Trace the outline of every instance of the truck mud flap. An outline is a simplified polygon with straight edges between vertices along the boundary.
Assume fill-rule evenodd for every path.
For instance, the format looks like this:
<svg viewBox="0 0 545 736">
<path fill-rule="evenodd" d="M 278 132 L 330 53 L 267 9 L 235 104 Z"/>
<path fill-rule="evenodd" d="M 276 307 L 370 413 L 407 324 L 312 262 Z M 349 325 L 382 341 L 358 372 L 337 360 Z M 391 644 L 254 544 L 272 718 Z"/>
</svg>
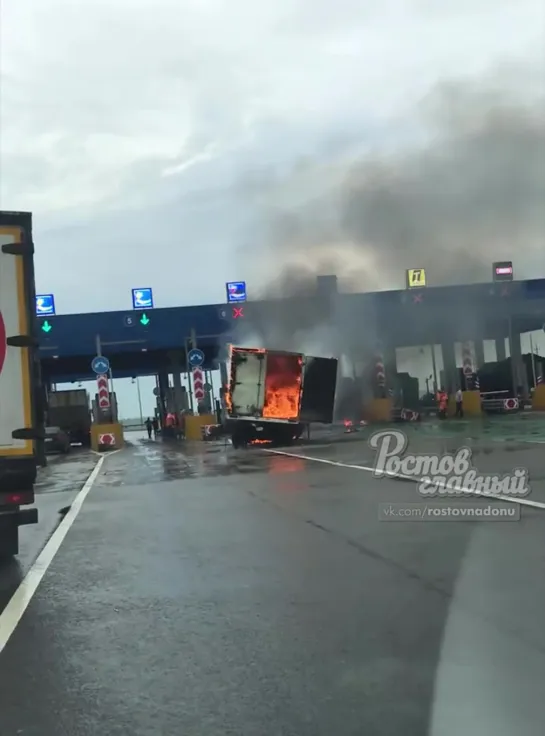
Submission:
<svg viewBox="0 0 545 736">
<path fill-rule="evenodd" d="M 38 511 L 35 507 L 31 509 L 27 509 L 21 510 L 17 513 L 17 522 L 18 526 L 22 526 L 34 524 L 38 523 Z"/>
<path fill-rule="evenodd" d="M 0 534 L 3 527 L 14 525 L 18 527 L 21 526 L 29 525 L 38 523 L 38 510 L 35 508 L 30 508 L 28 509 L 22 509 L 11 511 L 0 512 Z"/>
</svg>

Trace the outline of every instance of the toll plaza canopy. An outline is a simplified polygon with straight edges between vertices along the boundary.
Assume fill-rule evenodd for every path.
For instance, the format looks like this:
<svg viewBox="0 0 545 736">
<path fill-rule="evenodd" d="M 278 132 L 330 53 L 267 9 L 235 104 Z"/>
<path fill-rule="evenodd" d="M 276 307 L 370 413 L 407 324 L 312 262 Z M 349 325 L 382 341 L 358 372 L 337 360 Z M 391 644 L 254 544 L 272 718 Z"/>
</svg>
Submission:
<svg viewBox="0 0 545 736">
<path fill-rule="evenodd" d="M 96 351 L 96 340 L 99 335 L 104 354 L 118 356 L 118 371 L 130 375 L 136 354 L 145 369 L 146 353 L 183 349 L 186 340 L 194 332 L 208 362 L 214 359 L 220 347 L 244 326 L 251 327 L 282 318 L 296 330 L 315 326 L 330 319 L 357 326 L 363 330 L 366 325 L 398 347 L 442 342 L 446 329 L 451 339 L 468 340 L 475 334 L 482 338 L 508 337 L 509 331 L 524 332 L 542 328 L 545 318 L 545 279 L 534 280 L 362 293 L 334 294 L 334 300 L 319 295 L 269 301 L 252 301 L 237 305 L 222 304 L 152 309 L 148 311 L 123 311 L 61 315 L 36 320 L 42 362 L 50 365 L 62 359 L 70 373 L 82 376 L 89 373 L 90 360 Z"/>
</svg>

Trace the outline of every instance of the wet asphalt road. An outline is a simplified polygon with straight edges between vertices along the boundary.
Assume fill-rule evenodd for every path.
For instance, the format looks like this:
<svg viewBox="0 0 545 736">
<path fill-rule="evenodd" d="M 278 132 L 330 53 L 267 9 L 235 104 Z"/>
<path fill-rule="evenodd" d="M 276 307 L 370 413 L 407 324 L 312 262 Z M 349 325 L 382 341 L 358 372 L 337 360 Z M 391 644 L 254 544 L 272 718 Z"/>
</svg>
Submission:
<svg viewBox="0 0 545 736">
<path fill-rule="evenodd" d="M 0 567 L 0 611 L 9 599 L 57 526 L 62 518 L 61 511 L 70 505 L 90 474 L 97 461 L 96 455 L 88 451 L 74 448 L 68 456 L 53 455 L 48 458 L 48 467 L 39 469 L 37 482 L 35 488 L 35 505 L 38 510 L 39 519 L 38 524 L 20 527 L 20 553 L 16 560 L 6 566 Z"/>
<path fill-rule="evenodd" d="M 529 735 L 542 735 L 545 716 L 542 693 L 545 676 L 545 542 L 544 511 L 524 508 L 518 522 L 380 522 L 378 505 L 420 501 L 412 483 L 374 478 L 365 471 L 255 450 L 233 452 L 230 448 L 201 446 L 190 452 L 138 440 L 133 448 L 111 456 L 0 659 L 0 733 L 24 735 L 201 736 L 379 736 Z M 343 444 L 316 443 L 293 452 L 342 463 L 364 464 L 373 459 L 362 437 L 349 436 Z M 491 464 L 505 462 L 505 451 L 481 454 Z M 539 469 L 541 448 L 529 448 L 529 458 Z M 64 493 L 52 482 L 44 485 L 43 496 Z M 54 470 L 62 485 L 63 469 Z"/>
</svg>

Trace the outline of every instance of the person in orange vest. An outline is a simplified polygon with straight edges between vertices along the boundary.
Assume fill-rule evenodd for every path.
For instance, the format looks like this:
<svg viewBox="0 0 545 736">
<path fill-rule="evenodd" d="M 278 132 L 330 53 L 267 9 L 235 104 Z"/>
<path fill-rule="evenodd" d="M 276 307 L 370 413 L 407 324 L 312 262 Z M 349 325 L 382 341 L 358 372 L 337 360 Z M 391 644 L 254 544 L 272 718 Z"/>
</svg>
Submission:
<svg viewBox="0 0 545 736">
<path fill-rule="evenodd" d="M 448 403 L 448 394 L 442 389 L 437 392 L 436 400 L 438 405 L 439 413 L 439 418 L 445 419 L 447 415 Z"/>
<path fill-rule="evenodd" d="M 167 436 L 171 437 L 174 433 L 175 419 L 174 413 L 168 412 L 165 419 L 165 428 L 167 431 Z"/>
</svg>

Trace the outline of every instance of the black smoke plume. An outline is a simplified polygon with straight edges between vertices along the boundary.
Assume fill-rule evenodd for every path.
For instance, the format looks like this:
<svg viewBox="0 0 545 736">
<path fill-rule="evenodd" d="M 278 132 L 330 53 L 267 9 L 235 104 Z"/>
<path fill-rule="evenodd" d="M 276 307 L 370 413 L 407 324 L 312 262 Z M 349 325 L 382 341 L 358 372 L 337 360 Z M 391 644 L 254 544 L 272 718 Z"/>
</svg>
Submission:
<svg viewBox="0 0 545 736">
<path fill-rule="evenodd" d="M 305 201 L 304 192 L 297 189 L 297 205 L 271 206 L 266 212 L 267 247 L 259 255 L 270 276 L 259 298 L 295 297 L 313 293 L 318 273 L 337 273 L 340 290 L 364 292 L 404 287 L 405 268 L 425 268 L 429 285 L 463 284 L 490 281 L 493 261 L 513 260 L 516 279 L 545 276 L 545 108 L 541 91 L 526 100 L 516 89 L 503 89 L 497 84 L 443 83 L 422 101 L 418 109 L 423 142 L 388 155 L 370 155 L 345 163 L 339 177 L 339 166 L 324 166 L 322 160 L 307 165 L 302 181 L 314 194 Z M 384 337 L 375 334 L 371 318 L 365 326 L 366 340 L 360 336 L 366 315 L 355 315 L 352 323 L 337 320 L 334 308 L 325 315 L 303 300 L 298 306 L 292 301 L 277 304 L 252 325 L 253 335 L 274 346 L 306 350 L 308 344 L 320 344 L 323 353 L 347 354 L 354 365 L 369 356 L 371 345 Z M 456 319 L 475 319 L 475 312 L 470 304 L 461 304 Z M 274 183 L 273 191 L 294 186 L 292 182 Z"/>
</svg>

